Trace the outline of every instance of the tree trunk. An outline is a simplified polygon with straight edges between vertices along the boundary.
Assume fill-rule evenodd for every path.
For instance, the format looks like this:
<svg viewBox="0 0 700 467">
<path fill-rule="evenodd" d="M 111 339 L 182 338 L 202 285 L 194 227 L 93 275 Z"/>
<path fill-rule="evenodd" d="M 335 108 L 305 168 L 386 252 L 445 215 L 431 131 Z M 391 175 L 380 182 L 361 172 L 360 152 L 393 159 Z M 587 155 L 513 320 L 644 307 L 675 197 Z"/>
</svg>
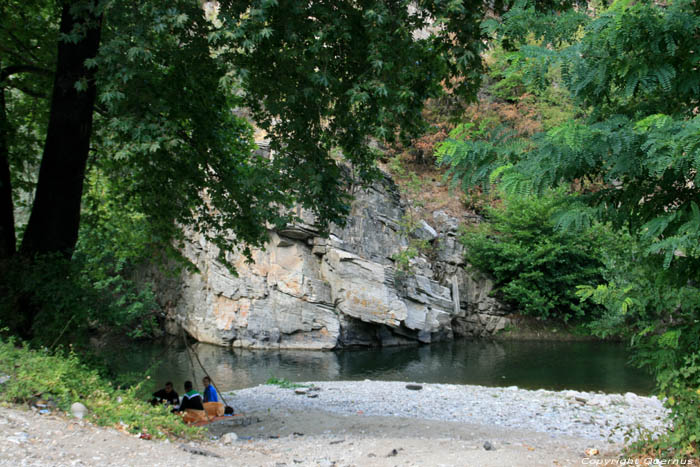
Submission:
<svg viewBox="0 0 700 467">
<path fill-rule="evenodd" d="M 4 88 L 0 87 L 0 261 L 8 259 L 14 255 L 16 246 L 13 205 L 9 161 L 9 124 L 6 113 L 5 102 Z"/>
<path fill-rule="evenodd" d="M 59 40 L 57 60 L 46 139 L 33 206 L 20 251 L 23 256 L 31 258 L 44 253 L 59 253 L 68 258 L 72 255 L 78 236 L 83 185 L 90 144 L 94 105 L 96 96 L 95 69 L 88 69 L 84 66 L 85 60 L 96 56 L 99 46 L 102 18 L 82 12 L 77 17 L 70 13 L 72 5 L 85 2 L 75 1 L 63 1 L 60 29 L 61 34 L 69 34 L 74 31 L 84 30 L 84 34 L 77 43 Z M 79 91 L 75 85 L 80 81 L 87 88 Z"/>
</svg>

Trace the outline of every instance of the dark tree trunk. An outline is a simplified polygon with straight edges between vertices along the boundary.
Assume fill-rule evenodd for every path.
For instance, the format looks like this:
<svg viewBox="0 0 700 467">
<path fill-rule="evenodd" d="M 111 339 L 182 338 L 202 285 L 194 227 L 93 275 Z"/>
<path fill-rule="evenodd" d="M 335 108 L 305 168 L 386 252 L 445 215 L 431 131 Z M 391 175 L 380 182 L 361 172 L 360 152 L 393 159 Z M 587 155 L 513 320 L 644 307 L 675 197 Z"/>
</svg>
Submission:
<svg viewBox="0 0 700 467">
<path fill-rule="evenodd" d="M 0 87 L 0 261 L 8 259 L 14 255 L 16 247 L 16 243 L 12 194 L 9 164 L 9 124 L 6 113 L 4 89 Z"/>
<path fill-rule="evenodd" d="M 68 34 L 75 30 L 85 30 L 84 35 L 77 43 L 59 41 L 57 60 L 46 139 L 33 206 L 20 251 L 23 256 L 30 258 L 43 253 L 60 253 L 69 259 L 72 254 L 77 240 L 80 220 L 80 210 L 84 179 L 91 137 L 94 105 L 96 96 L 95 69 L 87 69 L 84 65 L 86 59 L 95 57 L 99 46 L 102 18 L 83 13 L 78 18 L 71 14 L 71 6 L 77 2 L 63 1 L 60 29 L 61 34 Z M 80 81 L 87 85 L 86 89 L 78 91 L 74 85 Z"/>
</svg>

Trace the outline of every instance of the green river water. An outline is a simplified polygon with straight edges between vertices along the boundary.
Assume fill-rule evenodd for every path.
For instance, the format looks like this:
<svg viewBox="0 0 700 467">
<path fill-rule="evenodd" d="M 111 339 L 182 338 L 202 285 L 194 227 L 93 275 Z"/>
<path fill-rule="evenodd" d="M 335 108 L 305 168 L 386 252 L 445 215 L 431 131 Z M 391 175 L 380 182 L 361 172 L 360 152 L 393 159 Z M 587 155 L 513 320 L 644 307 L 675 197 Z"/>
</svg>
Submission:
<svg viewBox="0 0 700 467">
<path fill-rule="evenodd" d="M 341 351 L 292 351 L 235 350 L 206 344 L 193 344 L 202 363 L 222 392 L 261 384 L 273 377 L 297 381 L 359 380 L 365 379 L 498 386 L 515 386 L 531 389 L 571 389 L 612 393 L 634 392 L 647 395 L 653 387 L 653 378 L 628 364 L 629 355 L 623 345 L 617 343 L 585 342 L 543 342 L 521 341 L 459 340 L 430 345 Z M 104 354 L 113 369 L 119 372 L 142 373 L 150 367 L 152 377 L 143 389 L 150 392 L 170 379 L 179 392 L 185 380 L 190 379 L 201 385 L 202 371 L 194 358 L 194 373 L 184 344 L 178 338 L 161 341 L 131 344 L 127 347 L 112 347 Z"/>
</svg>

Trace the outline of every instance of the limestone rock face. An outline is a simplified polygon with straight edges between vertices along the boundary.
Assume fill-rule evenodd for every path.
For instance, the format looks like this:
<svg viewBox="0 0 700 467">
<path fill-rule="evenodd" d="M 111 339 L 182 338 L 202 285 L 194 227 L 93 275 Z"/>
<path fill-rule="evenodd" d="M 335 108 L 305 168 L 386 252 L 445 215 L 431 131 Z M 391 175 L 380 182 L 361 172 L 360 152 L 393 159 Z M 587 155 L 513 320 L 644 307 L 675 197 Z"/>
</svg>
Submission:
<svg viewBox="0 0 700 467">
<path fill-rule="evenodd" d="M 366 190 L 357 192 L 346 226 L 332 228 L 329 238 L 321 238 L 310 215 L 300 211 L 301 223 L 271 234 L 265 250 L 254 250 L 252 264 L 237 252 L 227 252 L 226 257 L 235 266 L 238 276 L 233 275 L 217 260 L 218 248 L 194 233 L 182 253 L 199 268 L 199 273 L 184 272 L 178 279 L 156 278 L 158 296 L 166 311 L 171 331 L 182 327 L 199 341 L 242 348 L 326 349 L 355 346 L 398 345 L 419 341 L 425 343 L 451 338 L 455 335 L 484 335 L 500 331 L 507 323 L 504 308 L 489 295 L 491 283 L 466 271 L 461 244 L 456 239 L 458 220 L 442 212 L 436 212 L 434 226 L 422 221 L 418 234 L 434 247 L 436 259 L 420 256 L 411 261 L 411 273 L 396 272 L 392 258 L 408 244 L 398 225 L 405 211 L 397 187 L 387 176 Z"/>
</svg>

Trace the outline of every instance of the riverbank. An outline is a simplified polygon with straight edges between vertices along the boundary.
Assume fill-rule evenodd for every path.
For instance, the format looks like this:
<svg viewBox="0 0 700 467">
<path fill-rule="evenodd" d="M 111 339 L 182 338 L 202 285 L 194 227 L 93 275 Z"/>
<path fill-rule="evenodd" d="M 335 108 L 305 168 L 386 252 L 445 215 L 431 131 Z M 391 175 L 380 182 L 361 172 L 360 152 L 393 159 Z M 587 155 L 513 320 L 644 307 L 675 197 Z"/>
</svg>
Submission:
<svg viewBox="0 0 700 467">
<path fill-rule="evenodd" d="M 515 387 L 501 388 L 467 385 L 433 384 L 418 384 L 419 390 L 408 389 L 406 382 L 366 381 L 305 383 L 301 389 L 285 388 L 274 385 L 263 385 L 234 392 L 227 396 L 227 402 L 241 412 L 262 413 L 269 410 L 284 411 L 323 411 L 341 415 L 358 415 L 452 422 L 517 429 L 547 434 L 553 439 L 559 436 L 571 436 L 617 444 L 641 428 L 654 432 L 664 430 L 667 411 L 656 397 L 642 397 L 633 393 L 613 394 L 573 391 L 526 390 Z"/>
<path fill-rule="evenodd" d="M 499 466 L 508 465 L 581 465 L 588 449 L 597 449 L 596 460 L 617 458 L 621 448 L 617 431 L 610 426 L 614 421 L 625 431 L 641 424 L 652 430 L 662 429 L 665 411 L 656 399 L 632 395 L 610 395 L 569 391 L 526 391 L 521 389 L 431 384 L 422 385 L 420 390 L 406 389 L 406 383 L 365 381 L 361 382 L 325 382 L 310 384 L 305 388 L 286 388 L 270 385 L 256 386 L 224 395 L 229 403 L 255 421 L 245 427 L 223 422 L 211 426 L 211 440 L 184 444 L 174 441 L 145 441 L 113 429 L 95 427 L 82 421 L 10 408 L 0 408 L 0 465 L 222 465 L 227 464 L 271 466 L 294 465 L 308 466 L 461 465 Z M 218 438 L 228 432 L 235 432 L 239 439 L 225 444 Z"/>
<path fill-rule="evenodd" d="M 623 342 L 621 336 L 610 336 L 606 338 L 601 338 L 590 333 L 590 330 L 586 329 L 585 324 L 574 325 L 555 320 L 539 320 L 534 317 L 514 314 L 506 316 L 510 320 L 510 324 L 504 329 L 489 338 L 499 341 L 521 341 L 554 342 L 589 342 L 596 343 L 609 342 L 619 343 Z"/>
<path fill-rule="evenodd" d="M 80 465 L 119 466 L 146 465 L 155 467 L 243 465 L 248 466 L 338 466 L 461 466 L 465 465 L 492 466 L 569 466 L 582 465 L 582 459 L 586 458 L 585 450 L 598 445 L 585 439 L 565 437 L 554 440 L 543 434 L 511 429 L 451 422 L 420 421 L 413 419 L 353 415 L 343 416 L 326 412 L 271 411 L 263 414 L 260 422 L 238 430 L 240 438 L 228 445 L 220 441 L 190 442 L 146 441 L 113 429 L 96 427 L 85 423 L 53 416 L 43 416 L 22 410 L 0 408 L 0 466 L 51 466 Z M 602 444 L 595 460 L 616 458 L 620 446 Z M 490 450 L 484 449 L 485 440 L 494 440 Z M 299 421 L 308 429 L 299 432 Z"/>
</svg>

